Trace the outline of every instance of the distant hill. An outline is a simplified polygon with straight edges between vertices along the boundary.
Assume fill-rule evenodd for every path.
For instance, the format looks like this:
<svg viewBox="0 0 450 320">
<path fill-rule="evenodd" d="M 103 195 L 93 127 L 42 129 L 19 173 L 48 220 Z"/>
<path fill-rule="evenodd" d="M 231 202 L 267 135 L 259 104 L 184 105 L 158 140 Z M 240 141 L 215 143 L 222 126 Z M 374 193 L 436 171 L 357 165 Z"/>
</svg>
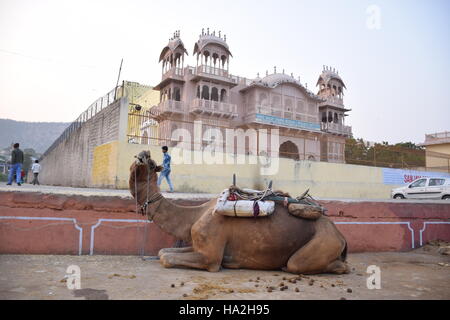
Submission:
<svg viewBox="0 0 450 320">
<path fill-rule="evenodd" d="M 12 143 L 20 142 L 20 147 L 22 150 L 26 148 L 33 148 L 36 152 L 41 153 L 45 152 L 47 149 L 61 134 L 71 123 L 57 122 L 25 122 L 6 119 L 0 119 L 0 148 L 10 147 Z"/>
</svg>

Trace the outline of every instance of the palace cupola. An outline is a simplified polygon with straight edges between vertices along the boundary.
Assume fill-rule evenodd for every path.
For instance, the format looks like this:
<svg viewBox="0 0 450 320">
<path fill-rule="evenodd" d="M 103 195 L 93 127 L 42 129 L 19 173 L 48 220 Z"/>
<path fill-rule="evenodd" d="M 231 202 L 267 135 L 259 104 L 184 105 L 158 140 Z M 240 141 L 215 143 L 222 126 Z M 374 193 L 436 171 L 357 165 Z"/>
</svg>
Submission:
<svg viewBox="0 0 450 320">
<path fill-rule="evenodd" d="M 319 86 L 319 90 L 318 95 L 322 98 L 326 99 L 330 97 L 335 97 L 343 100 L 343 90 L 346 87 L 342 79 L 339 75 L 339 72 L 333 68 L 327 66 L 323 66 L 323 70 L 321 75 L 320 75 L 316 86 Z"/>
<path fill-rule="evenodd" d="M 173 35 L 173 37 L 169 39 L 169 42 L 162 50 L 159 58 L 159 62 L 162 63 L 162 78 L 161 83 L 156 86 L 155 89 L 160 90 L 165 87 L 173 81 L 180 83 L 184 81 L 184 61 L 185 57 L 188 53 L 180 37 L 180 31 L 176 31 Z"/>
<path fill-rule="evenodd" d="M 193 53 L 197 59 L 197 66 L 203 66 L 220 70 L 224 70 L 229 71 L 229 62 L 232 55 L 229 49 L 229 47 L 226 41 L 226 35 L 222 36 L 221 31 L 215 32 L 214 30 L 211 34 L 208 27 L 206 32 L 202 28 L 202 34 L 200 34 L 199 39 L 195 44 Z"/>
<path fill-rule="evenodd" d="M 321 119 L 321 124 L 322 130 L 338 135 L 351 136 L 351 127 L 345 126 L 345 118 L 350 110 L 345 107 L 343 99 L 344 93 L 343 91 L 346 87 L 338 71 L 333 68 L 324 65 L 321 75 L 320 75 L 316 85 L 319 87 L 318 96 L 324 100 L 323 102 L 319 104 L 319 111 Z"/>
</svg>

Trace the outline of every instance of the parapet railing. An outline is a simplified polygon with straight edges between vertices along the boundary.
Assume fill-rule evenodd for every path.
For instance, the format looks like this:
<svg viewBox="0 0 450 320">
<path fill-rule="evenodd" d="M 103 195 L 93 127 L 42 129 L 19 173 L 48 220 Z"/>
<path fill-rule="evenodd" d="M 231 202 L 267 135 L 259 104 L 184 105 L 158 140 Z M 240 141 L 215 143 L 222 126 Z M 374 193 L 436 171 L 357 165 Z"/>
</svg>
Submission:
<svg viewBox="0 0 450 320">
<path fill-rule="evenodd" d="M 86 122 L 96 115 L 98 113 L 103 110 L 114 102 L 121 97 L 120 95 L 118 98 L 118 89 L 124 86 L 120 87 L 116 87 L 109 92 L 105 95 L 99 98 L 93 103 L 74 121 L 66 128 L 63 132 L 44 153 L 41 157 L 41 159 L 47 155 L 63 141 L 64 141 L 70 137 L 72 133 L 82 126 Z M 122 96 L 124 95 L 123 90 L 122 91 Z"/>
</svg>

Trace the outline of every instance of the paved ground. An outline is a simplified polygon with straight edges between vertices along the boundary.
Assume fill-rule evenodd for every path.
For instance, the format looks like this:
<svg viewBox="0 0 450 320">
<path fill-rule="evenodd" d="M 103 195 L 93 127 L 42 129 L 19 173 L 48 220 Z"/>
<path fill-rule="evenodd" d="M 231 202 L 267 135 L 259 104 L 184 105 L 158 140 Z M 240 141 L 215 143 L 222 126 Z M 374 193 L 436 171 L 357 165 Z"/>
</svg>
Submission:
<svg viewBox="0 0 450 320">
<path fill-rule="evenodd" d="M 298 276 L 278 271 L 224 270 L 218 273 L 184 269 L 164 269 L 157 260 L 144 261 L 140 257 L 120 256 L 48 256 L 26 255 L 0 255 L 0 299 L 184 299 L 188 300 L 211 299 L 229 299 L 233 300 L 252 299 L 433 299 L 450 299 L 450 257 L 439 254 L 426 246 L 413 252 L 405 253 L 374 253 L 352 254 L 348 257 L 353 270 L 349 275 L 322 275 L 303 277 L 295 283 L 291 280 Z M 67 290 L 65 275 L 68 265 L 78 265 L 81 269 L 81 290 Z M 366 284 L 368 275 L 366 271 L 369 265 L 378 265 L 381 269 L 381 290 L 368 290 Z M 280 283 L 288 286 L 286 290 L 280 291 Z M 269 293 L 267 287 L 274 287 Z"/>
</svg>

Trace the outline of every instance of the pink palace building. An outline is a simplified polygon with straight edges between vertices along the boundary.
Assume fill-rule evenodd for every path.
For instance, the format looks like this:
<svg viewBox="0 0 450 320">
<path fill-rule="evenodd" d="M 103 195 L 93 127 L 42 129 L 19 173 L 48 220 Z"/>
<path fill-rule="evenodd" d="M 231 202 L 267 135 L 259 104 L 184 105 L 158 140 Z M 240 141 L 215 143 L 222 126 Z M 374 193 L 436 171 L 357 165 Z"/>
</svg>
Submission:
<svg viewBox="0 0 450 320">
<path fill-rule="evenodd" d="M 232 54 L 227 42 L 226 36 L 215 32 L 209 33 L 209 27 L 205 33 L 204 29 L 194 47 L 193 53 L 195 60 L 195 66 L 184 65 L 188 53 L 177 31 L 162 51 L 159 60 L 162 64 L 162 80 L 154 89 L 160 91 L 160 103 L 149 110 L 150 115 L 159 122 L 158 133 L 161 144 L 175 145 L 170 143 L 174 129 L 185 128 L 194 136 L 194 121 L 202 120 L 202 131 L 215 127 L 224 132 L 226 128 L 235 129 L 279 129 L 279 155 L 297 160 L 324 161 L 341 163 L 345 162 L 344 151 L 345 139 L 352 136 L 351 127 L 344 125 L 348 110 L 344 105 L 343 98 L 344 83 L 336 70 L 325 66 L 317 81 L 318 90 L 317 95 L 310 91 L 291 75 L 285 74 L 284 69 L 280 74 L 274 67 L 274 73 L 252 79 L 231 75 L 229 71 Z M 212 140 L 202 137 L 203 147 Z M 200 146 L 193 146 L 197 151 Z"/>
</svg>

